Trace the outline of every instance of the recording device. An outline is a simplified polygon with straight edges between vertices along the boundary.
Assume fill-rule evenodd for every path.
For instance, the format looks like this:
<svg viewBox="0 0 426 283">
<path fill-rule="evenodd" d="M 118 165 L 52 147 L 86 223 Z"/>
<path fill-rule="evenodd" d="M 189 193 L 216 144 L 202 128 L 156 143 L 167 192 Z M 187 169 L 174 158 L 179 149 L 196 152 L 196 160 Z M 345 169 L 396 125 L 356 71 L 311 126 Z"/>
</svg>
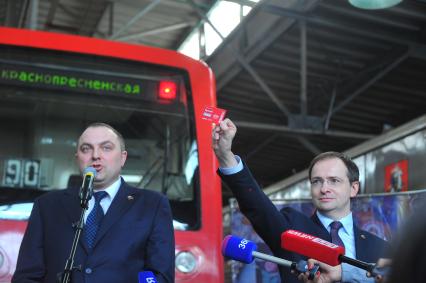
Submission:
<svg viewBox="0 0 426 283">
<path fill-rule="evenodd" d="M 308 277 L 311 281 L 317 275 L 319 275 L 319 266 L 315 265 L 312 269 L 309 270 L 306 261 L 302 260 L 296 263 L 263 253 L 257 252 L 257 246 L 254 242 L 235 236 L 229 235 L 224 238 L 222 245 L 222 253 L 224 256 L 247 264 L 253 262 L 254 258 L 258 258 L 267 261 L 275 263 L 282 266 L 289 267 L 291 270 L 296 272 L 297 274 L 302 273 L 309 271 L 309 275 Z"/>
<path fill-rule="evenodd" d="M 138 283 L 157 283 L 155 276 L 154 276 L 153 272 L 149 271 L 142 271 L 141 273 L 140 271 L 138 275 L 139 279 Z"/>
<path fill-rule="evenodd" d="M 338 265 L 342 263 L 347 263 L 370 272 L 373 276 L 380 275 L 385 276 L 389 270 L 388 268 L 380 268 L 376 267 L 376 264 L 365 262 L 345 256 L 345 251 L 344 247 L 339 246 L 317 237 L 295 230 L 287 230 L 281 234 L 281 247 L 286 250 L 300 254 L 320 261 L 332 266 Z"/>
<path fill-rule="evenodd" d="M 93 182 L 96 176 L 96 169 L 92 167 L 88 167 L 84 169 L 83 176 L 83 181 L 82 186 L 81 186 L 79 195 L 80 199 L 80 203 L 83 208 L 86 208 L 89 200 L 92 198 L 93 192 Z"/>
</svg>

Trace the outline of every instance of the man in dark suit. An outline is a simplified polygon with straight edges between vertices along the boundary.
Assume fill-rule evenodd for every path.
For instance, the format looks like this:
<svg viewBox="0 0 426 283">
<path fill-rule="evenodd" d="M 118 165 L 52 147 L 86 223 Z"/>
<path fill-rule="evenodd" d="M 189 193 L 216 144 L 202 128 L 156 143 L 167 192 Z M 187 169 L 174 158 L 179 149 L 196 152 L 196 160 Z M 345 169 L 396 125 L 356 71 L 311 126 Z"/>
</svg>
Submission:
<svg viewBox="0 0 426 283">
<path fill-rule="evenodd" d="M 158 282 L 174 282 L 174 234 L 171 211 L 167 198 L 157 192 L 134 188 L 125 183 L 119 175 L 127 157 L 124 140 L 120 133 L 110 126 L 102 123 L 95 123 L 88 126 L 78 140 L 76 159 L 81 172 L 88 167 L 94 167 L 97 173 L 93 183 L 94 195 L 90 200 L 84 217 L 85 225 L 76 252 L 74 265 L 80 267 L 72 272 L 71 282 L 76 283 L 123 283 L 138 282 L 138 273 L 147 270 L 154 272 Z M 57 274 L 63 271 L 66 261 L 69 256 L 75 230 L 75 223 L 79 220 L 81 211 L 78 187 L 69 189 L 51 192 L 36 199 L 20 249 L 16 270 L 12 280 L 13 283 L 24 283 L 37 282 L 56 283 Z M 93 222 L 97 225 L 87 225 Z"/>
<path fill-rule="evenodd" d="M 388 245 L 385 241 L 365 231 L 360 230 L 354 223 L 350 207 L 350 198 L 355 197 L 359 189 L 359 173 L 356 164 L 341 153 L 329 152 L 318 155 L 312 162 L 309 168 L 309 177 L 311 184 L 311 195 L 316 211 L 310 218 L 299 212 L 288 207 L 278 211 L 256 182 L 246 165 L 242 162 L 240 158 L 232 153 L 232 141 L 236 133 L 236 128 L 230 119 L 225 119 L 213 129 L 212 135 L 213 141 L 213 148 L 220 164 L 219 175 L 228 184 L 237 200 L 241 211 L 251 222 L 255 230 L 270 248 L 275 255 L 282 258 L 295 261 L 305 258 L 297 254 L 286 251 L 281 248 L 281 233 L 289 229 L 295 229 L 321 238 L 345 246 L 346 255 L 367 262 L 376 262 Z M 332 268 L 326 269 L 321 277 L 314 280 L 322 282 L 374 282 L 373 278 L 367 278 L 365 271 L 345 264 Z M 299 282 L 297 277 L 291 274 L 289 268 L 279 267 L 282 282 Z M 306 276 L 301 275 L 298 279 L 307 281 Z"/>
</svg>

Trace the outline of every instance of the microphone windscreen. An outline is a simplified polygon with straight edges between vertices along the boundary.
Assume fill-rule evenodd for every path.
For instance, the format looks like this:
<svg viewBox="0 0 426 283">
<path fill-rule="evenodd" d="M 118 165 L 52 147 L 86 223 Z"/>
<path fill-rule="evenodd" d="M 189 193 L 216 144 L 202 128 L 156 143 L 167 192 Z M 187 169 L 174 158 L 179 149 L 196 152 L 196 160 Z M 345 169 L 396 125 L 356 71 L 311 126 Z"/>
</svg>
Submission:
<svg viewBox="0 0 426 283">
<path fill-rule="evenodd" d="M 299 231 L 293 230 L 287 230 L 281 234 L 281 247 L 289 251 L 297 253 L 333 266 L 339 265 L 340 263 L 339 256 L 345 254 L 345 250 L 344 247 L 339 246 L 327 241 L 322 239 Z"/>
<path fill-rule="evenodd" d="M 91 175 L 92 173 L 94 177 L 96 177 L 96 173 L 97 173 L 95 168 L 91 167 L 86 167 L 83 172 L 83 174 L 84 176 L 91 173 Z"/>
<path fill-rule="evenodd" d="M 223 256 L 242 262 L 247 263 L 251 263 L 253 260 L 252 252 L 257 250 L 256 244 L 252 242 L 242 238 L 230 235 L 229 235 L 224 238 L 222 245 L 222 252 Z"/>
<path fill-rule="evenodd" d="M 139 272 L 139 283 L 157 283 L 157 282 L 153 273 L 154 272 L 148 271 L 142 271 L 144 272 Z"/>
</svg>

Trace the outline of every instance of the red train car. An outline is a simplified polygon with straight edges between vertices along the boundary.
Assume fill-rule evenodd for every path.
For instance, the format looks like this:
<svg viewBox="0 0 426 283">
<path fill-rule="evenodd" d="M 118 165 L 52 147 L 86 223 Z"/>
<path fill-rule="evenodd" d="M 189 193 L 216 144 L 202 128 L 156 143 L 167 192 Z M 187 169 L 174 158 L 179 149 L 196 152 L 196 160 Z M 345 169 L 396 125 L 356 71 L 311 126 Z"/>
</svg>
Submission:
<svg viewBox="0 0 426 283">
<path fill-rule="evenodd" d="M 220 181 L 215 172 L 217 165 L 211 147 L 211 124 L 201 119 L 202 111 L 206 105 L 216 105 L 214 75 L 207 65 L 174 51 L 85 37 L 9 28 L 0 28 L 0 135 L 0 157 L 1 187 L 13 192 L 13 197 L 2 196 L 0 206 L 0 282 L 9 282 L 15 268 L 17 253 L 31 207 L 31 201 L 26 205 L 18 201 L 20 193 L 26 190 L 46 191 L 64 188 L 81 180 L 73 160 L 77 136 L 84 125 L 94 121 L 106 122 L 117 128 L 124 136 L 129 157 L 122 174 L 125 181 L 135 186 L 156 190 L 168 196 L 173 210 L 176 241 L 176 282 L 223 282 L 223 261 L 220 251 L 222 235 L 221 194 Z"/>
</svg>

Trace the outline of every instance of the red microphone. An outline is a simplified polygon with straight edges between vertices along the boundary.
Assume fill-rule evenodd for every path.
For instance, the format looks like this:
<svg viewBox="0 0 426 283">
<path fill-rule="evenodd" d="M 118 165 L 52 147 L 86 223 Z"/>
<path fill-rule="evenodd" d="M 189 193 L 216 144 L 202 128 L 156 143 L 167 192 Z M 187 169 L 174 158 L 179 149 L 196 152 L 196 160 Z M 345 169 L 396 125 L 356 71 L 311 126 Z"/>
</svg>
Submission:
<svg viewBox="0 0 426 283">
<path fill-rule="evenodd" d="M 372 263 L 368 263 L 345 256 L 345 251 L 344 247 L 339 246 L 317 237 L 295 230 L 287 230 L 281 234 L 281 247 L 286 250 L 300 254 L 310 258 L 312 258 L 330 265 L 335 266 L 343 263 L 347 263 L 370 272 L 374 276 L 381 273 L 382 271 L 376 268 L 376 265 Z"/>
<path fill-rule="evenodd" d="M 286 250 L 294 252 L 317 260 L 328 264 L 334 266 L 339 265 L 341 262 L 340 257 L 345 255 L 345 248 L 334 244 L 322 239 L 299 231 L 293 230 L 287 230 L 281 234 L 281 247 Z"/>
</svg>

